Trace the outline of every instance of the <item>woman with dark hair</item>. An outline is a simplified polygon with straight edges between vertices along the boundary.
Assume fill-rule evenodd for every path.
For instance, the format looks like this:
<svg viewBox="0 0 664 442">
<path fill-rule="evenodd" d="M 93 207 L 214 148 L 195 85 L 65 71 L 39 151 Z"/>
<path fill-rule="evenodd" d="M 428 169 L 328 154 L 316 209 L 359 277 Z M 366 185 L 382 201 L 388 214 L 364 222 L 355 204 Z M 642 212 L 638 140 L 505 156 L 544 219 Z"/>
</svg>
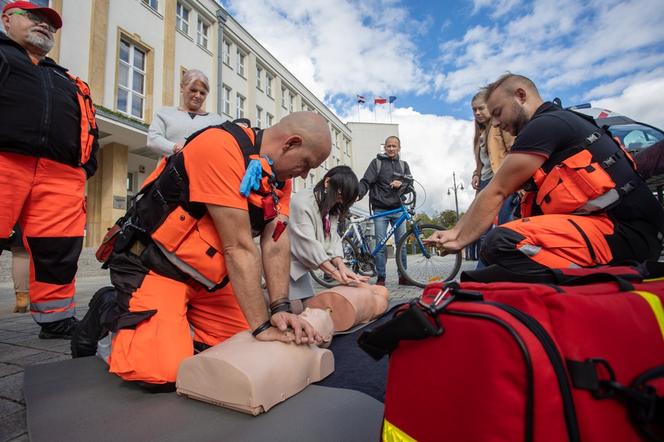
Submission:
<svg viewBox="0 0 664 442">
<path fill-rule="evenodd" d="M 290 291 L 290 299 L 302 299 L 310 297 L 315 293 L 309 271 L 316 269 L 320 269 L 342 284 L 356 283 L 366 280 L 348 269 L 344 264 L 342 242 L 337 228 L 339 219 L 345 217 L 352 204 L 356 201 L 359 190 L 358 179 L 349 166 L 338 166 L 329 170 L 323 178 L 314 188 L 304 189 L 293 195 L 290 204 L 290 218 L 288 226 L 291 245 Z"/>
</svg>

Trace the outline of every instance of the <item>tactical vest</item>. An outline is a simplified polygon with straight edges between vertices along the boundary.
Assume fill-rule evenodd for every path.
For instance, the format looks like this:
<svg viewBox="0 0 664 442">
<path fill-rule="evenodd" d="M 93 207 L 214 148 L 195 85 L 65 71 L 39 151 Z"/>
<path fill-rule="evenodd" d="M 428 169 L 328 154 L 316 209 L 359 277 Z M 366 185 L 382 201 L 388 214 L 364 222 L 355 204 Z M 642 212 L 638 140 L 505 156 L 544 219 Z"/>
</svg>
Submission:
<svg viewBox="0 0 664 442">
<path fill-rule="evenodd" d="M 547 162 L 553 166 L 539 168 L 523 188 L 526 192 L 521 204 L 521 216 L 525 217 L 541 214 L 567 214 L 586 215 L 608 210 L 618 204 L 629 193 L 643 182 L 637 173 L 635 163 L 628 152 L 614 140 L 606 129 L 597 127 L 593 119 L 582 114 L 573 113 L 578 116 L 592 122 L 598 129 L 589 135 L 578 146 L 572 146 L 552 155 Z"/>
<path fill-rule="evenodd" d="M 189 198 L 189 183 L 182 151 L 167 158 L 161 166 L 161 170 L 152 181 L 146 183 L 134 200 L 126 215 L 117 222 L 122 230 L 112 250 L 117 253 L 134 251 L 138 241 L 142 263 L 151 270 L 180 281 L 195 280 L 211 292 L 227 284 L 228 278 L 220 240 L 213 222 L 204 203 L 191 202 Z M 254 142 L 256 135 L 250 128 L 248 133 L 235 123 L 225 123 L 198 131 L 188 138 L 184 148 L 203 131 L 212 128 L 222 129 L 231 134 L 240 147 L 246 168 L 251 160 L 261 160 L 262 176 L 260 188 L 252 192 L 248 198 L 249 214 L 253 236 L 260 234 L 265 226 L 277 216 L 277 207 L 283 184 L 276 181 L 268 160 L 259 156 L 259 149 Z"/>
<path fill-rule="evenodd" d="M 79 106 L 81 115 L 80 124 L 80 153 L 79 166 L 87 163 L 92 153 L 94 141 L 98 136 L 98 131 L 95 114 L 95 111 L 89 87 L 85 82 L 78 77 L 68 72 L 66 73 L 75 84 L 77 89 L 77 99 Z"/>
</svg>

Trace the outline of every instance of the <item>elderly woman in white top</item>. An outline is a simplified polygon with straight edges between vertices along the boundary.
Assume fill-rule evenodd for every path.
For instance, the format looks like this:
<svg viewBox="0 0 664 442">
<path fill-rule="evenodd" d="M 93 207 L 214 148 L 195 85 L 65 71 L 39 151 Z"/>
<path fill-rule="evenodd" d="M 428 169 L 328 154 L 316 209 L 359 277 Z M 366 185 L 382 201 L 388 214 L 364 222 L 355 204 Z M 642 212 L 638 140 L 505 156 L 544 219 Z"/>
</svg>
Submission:
<svg viewBox="0 0 664 442">
<path fill-rule="evenodd" d="M 165 107 L 158 109 L 149 128 L 147 145 L 155 152 L 165 156 L 169 156 L 181 150 L 184 145 L 186 138 L 195 132 L 206 127 L 223 123 L 221 116 L 215 113 L 204 112 L 204 104 L 209 91 L 209 84 L 207 76 L 199 70 L 191 69 L 184 73 L 180 86 L 182 101 L 180 107 Z"/>
<path fill-rule="evenodd" d="M 359 189 L 358 178 L 348 166 L 338 166 L 331 169 L 315 187 L 302 190 L 293 195 L 290 204 L 290 218 L 288 226 L 291 246 L 290 286 L 289 299 L 304 299 L 314 295 L 314 290 L 309 271 L 319 268 L 343 285 L 367 280 L 355 274 L 346 267 L 343 261 L 342 241 L 337 229 L 339 217 L 345 216 L 352 204 L 356 201 Z"/>
</svg>

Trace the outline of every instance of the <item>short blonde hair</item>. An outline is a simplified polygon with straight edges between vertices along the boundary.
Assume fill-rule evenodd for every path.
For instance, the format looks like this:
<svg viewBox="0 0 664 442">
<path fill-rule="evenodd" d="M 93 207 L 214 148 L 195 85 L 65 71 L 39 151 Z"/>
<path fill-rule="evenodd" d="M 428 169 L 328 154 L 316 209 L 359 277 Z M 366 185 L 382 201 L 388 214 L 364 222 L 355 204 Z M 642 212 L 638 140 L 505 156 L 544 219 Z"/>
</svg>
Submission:
<svg viewBox="0 0 664 442">
<path fill-rule="evenodd" d="M 189 85 L 195 81 L 201 81 L 204 85 L 208 92 L 210 90 L 208 78 L 203 72 L 197 69 L 190 69 L 186 71 L 182 76 L 180 85 L 182 89 L 183 88 Z"/>
</svg>

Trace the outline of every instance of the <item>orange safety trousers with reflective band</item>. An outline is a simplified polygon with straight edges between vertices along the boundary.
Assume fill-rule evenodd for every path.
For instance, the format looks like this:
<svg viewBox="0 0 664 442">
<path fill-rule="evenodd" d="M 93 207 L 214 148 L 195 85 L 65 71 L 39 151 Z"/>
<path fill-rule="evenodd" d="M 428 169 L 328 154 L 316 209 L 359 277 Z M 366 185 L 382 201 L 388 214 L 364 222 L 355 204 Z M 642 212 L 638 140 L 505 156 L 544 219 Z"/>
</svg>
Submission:
<svg viewBox="0 0 664 442">
<path fill-rule="evenodd" d="M 129 306 L 129 312 L 157 311 L 154 315 L 136 325 L 134 329 L 120 329 L 113 337 L 109 371 L 128 381 L 141 381 L 158 384 L 175 381 L 179 365 L 182 360 L 193 355 L 193 340 L 213 346 L 238 333 L 249 328 L 230 284 L 213 292 L 209 292 L 201 287 L 196 288 L 149 271 L 140 285 L 131 295 Z"/>
<path fill-rule="evenodd" d="M 556 215 L 544 215 L 520 219 L 506 223 L 491 231 L 482 247 L 482 256 L 487 264 L 499 264 L 511 268 L 519 267 L 519 257 L 523 260 L 530 260 L 542 266 L 551 268 L 589 267 L 601 264 L 607 264 L 614 258 L 606 238 L 614 233 L 614 223 L 606 214 L 581 216 L 565 214 Z"/>
<path fill-rule="evenodd" d="M 78 259 L 82 248 L 86 216 L 84 191 L 86 178 L 85 170 L 47 159 L 0 151 L 0 206 L 0 238 L 8 238 L 17 220 L 23 231 L 23 242 L 30 255 L 30 308 L 33 318 L 39 323 L 46 323 L 73 317 L 75 313 L 75 277 Z"/>
</svg>

